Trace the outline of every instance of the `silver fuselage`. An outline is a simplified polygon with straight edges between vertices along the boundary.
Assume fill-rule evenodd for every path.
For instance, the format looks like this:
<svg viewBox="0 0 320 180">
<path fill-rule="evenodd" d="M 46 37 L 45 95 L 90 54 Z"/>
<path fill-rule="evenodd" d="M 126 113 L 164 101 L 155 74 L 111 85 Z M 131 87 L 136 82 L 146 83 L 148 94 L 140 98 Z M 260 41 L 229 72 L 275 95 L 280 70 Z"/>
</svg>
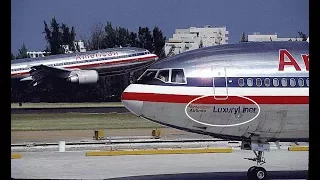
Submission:
<svg viewBox="0 0 320 180">
<path fill-rule="evenodd" d="M 169 79 L 165 81 L 155 78 L 150 79 L 129 85 L 122 95 L 122 102 L 130 111 L 143 118 L 172 127 L 192 132 L 210 135 L 226 139 L 241 140 L 247 140 L 254 136 L 270 141 L 309 141 L 309 42 L 249 42 L 208 47 L 186 52 L 160 61 L 151 66 L 148 70 L 170 69 Z M 171 83 L 174 69 L 183 69 L 186 83 Z"/>
<path fill-rule="evenodd" d="M 63 68 L 71 70 L 73 69 L 90 70 L 96 70 L 100 75 L 119 74 L 144 67 L 154 62 L 157 58 L 157 56 L 142 48 L 127 47 L 125 48 L 114 48 L 99 50 L 83 52 L 66 54 L 54 55 L 44 57 L 20 59 L 12 60 L 11 67 L 11 78 L 16 79 L 20 79 L 25 77 L 30 76 L 29 72 L 32 66 L 37 66 L 42 64 L 48 66 L 52 67 Z"/>
</svg>

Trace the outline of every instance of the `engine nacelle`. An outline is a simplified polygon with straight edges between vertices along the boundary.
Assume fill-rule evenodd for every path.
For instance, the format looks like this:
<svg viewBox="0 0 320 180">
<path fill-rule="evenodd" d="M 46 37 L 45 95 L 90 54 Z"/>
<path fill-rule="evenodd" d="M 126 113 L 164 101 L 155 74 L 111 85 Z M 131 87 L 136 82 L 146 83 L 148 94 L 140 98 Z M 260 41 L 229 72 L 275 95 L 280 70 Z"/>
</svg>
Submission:
<svg viewBox="0 0 320 180">
<path fill-rule="evenodd" d="M 87 84 L 97 83 L 97 82 L 99 78 L 98 72 L 94 70 L 81 70 L 77 71 L 72 71 L 69 78 L 68 77 L 68 81 L 72 83 Z"/>
</svg>

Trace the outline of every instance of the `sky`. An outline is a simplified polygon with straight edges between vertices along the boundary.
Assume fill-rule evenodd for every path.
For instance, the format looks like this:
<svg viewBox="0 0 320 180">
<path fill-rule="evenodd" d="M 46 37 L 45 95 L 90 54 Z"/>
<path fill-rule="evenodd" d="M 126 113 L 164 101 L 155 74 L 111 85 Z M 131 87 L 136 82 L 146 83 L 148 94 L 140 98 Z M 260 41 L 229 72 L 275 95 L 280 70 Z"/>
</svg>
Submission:
<svg viewBox="0 0 320 180">
<path fill-rule="evenodd" d="M 63 23 L 70 27 L 74 26 L 76 33 L 76 40 L 90 38 L 92 28 L 95 24 L 100 22 L 104 24 L 108 21 L 111 22 L 113 27 L 122 27 L 126 28 L 130 31 L 138 32 L 139 26 L 144 27 L 148 27 L 152 30 L 157 25 L 167 39 L 172 38 L 175 29 L 194 27 L 203 27 L 210 24 L 212 28 L 226 26 L 227 31 L 229 31 L 228 39 L 229 44 L 239 42 L 243 31 L 246 35 L 255 32 L 260 32 L 260 34 L 272 34 L 277 33 L 279 37 L 298 37 L 297 30 L 309 35 L 309 0 L 194 0 L 66 0 L 11 0 L 11 52 L 16 56 L 23 43 L 29 51 L 40 51 L 44 50 L 47 44 L 44 33 L 44 21 L 49 24 L 54 16 L 59 24 Z"/>
</svg>

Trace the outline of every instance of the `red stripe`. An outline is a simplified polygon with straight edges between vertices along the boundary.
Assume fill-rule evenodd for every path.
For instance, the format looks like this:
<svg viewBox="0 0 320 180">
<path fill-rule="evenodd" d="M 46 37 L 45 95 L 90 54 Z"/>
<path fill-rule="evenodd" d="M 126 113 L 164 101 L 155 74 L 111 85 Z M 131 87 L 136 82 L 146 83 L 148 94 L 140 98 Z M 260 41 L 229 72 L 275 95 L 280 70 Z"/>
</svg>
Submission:
<svg viewBox="0 0 320 180">
<path fill-rule="evenodd" d="M 122 96 L 122 100 L 133 100 L 153 102 L 157 102 L 180 103 L 188 103 L 196 98 L 201 97 L 198 95 L 188 95 L 166 94 L 144 93 L 123 92 Z M 309 96 L 245 96 L 254 101 L 258 104 L 309 104 Z M 205 98 L 201 98 L 193 103 L 193 104 L 197 103 L 202 104 L 253 104 L 253 102 L 241 97 L 235 96 L 229 96 L 227 100 L 216 100 L 210 96 Z"/>
<path fill-rule="evenodd" d="M 147 57 L 139 58 L 129 59 L 116 61 L 110 62 L 106 62 L 91 64 L 83 65 L 73 66 L 63 67 L 68 69 L 73 68 L 90 67 L 99 66 L 105 64 L 116 64 L 124 62 L 128 62 L 141 61 L 152 59 L 158 57 L 156 56 L 150 56 L 152 57 Z M 30 72 L 21 72 L 23 73 L 19 73 L 11 74 L 11 76 L 20 75 L 30 74 L 28 73 Z"/>
<path fill-rule="evenodd" d="M 23 72 L 21 73 L 11 74 L 11 76 L 25 75 L 30 73 L 28 72 Z"/>
</svg>

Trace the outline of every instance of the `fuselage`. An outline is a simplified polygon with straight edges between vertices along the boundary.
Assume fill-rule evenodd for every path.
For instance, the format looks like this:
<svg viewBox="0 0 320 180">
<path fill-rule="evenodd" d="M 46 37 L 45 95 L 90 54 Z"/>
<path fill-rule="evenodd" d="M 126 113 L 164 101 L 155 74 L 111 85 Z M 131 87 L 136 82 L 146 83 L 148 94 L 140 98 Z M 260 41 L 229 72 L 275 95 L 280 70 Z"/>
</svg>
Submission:
<svg viewBox="0 0 320 180">
<path fill-rule="evenodd" d="M 245 43 L 222 45 L 203 48 L 183 53 L 160 61 L 151 66 L 140 78 L 137 83 L 129 85 L 122 95 L 122 102 L 130 111 L 143 118 L 172 127 L 192 132 L 210 135 L 220 138 L 238 140 L 249 140 L 253 135 L 271 141 L 308 141 L 309 136 L 309 42 L 250 42 Z"/>
<path fill-rule="evenodd" d="M 30 75 L 29 72 L 32 66 L 42 65 L 41 64 L 52 67 L 64 68 L 68 69 L 95 70 L 101 75 L 114 74 L 119 74 L 125 70 L 133 70 L 138 69 L 155 61 L 158 57 L 154 54 L 152 54 L 147 50 L 140 48 L 128 47 L 130 48 L 114 48 L 84 52 L 66 54 L 54 55 L 44 57 L 34 58 L 30 58 L 13 60 L 11 66 L 11 78 L 17 78 L 21 79 Z"/>
</svg>

